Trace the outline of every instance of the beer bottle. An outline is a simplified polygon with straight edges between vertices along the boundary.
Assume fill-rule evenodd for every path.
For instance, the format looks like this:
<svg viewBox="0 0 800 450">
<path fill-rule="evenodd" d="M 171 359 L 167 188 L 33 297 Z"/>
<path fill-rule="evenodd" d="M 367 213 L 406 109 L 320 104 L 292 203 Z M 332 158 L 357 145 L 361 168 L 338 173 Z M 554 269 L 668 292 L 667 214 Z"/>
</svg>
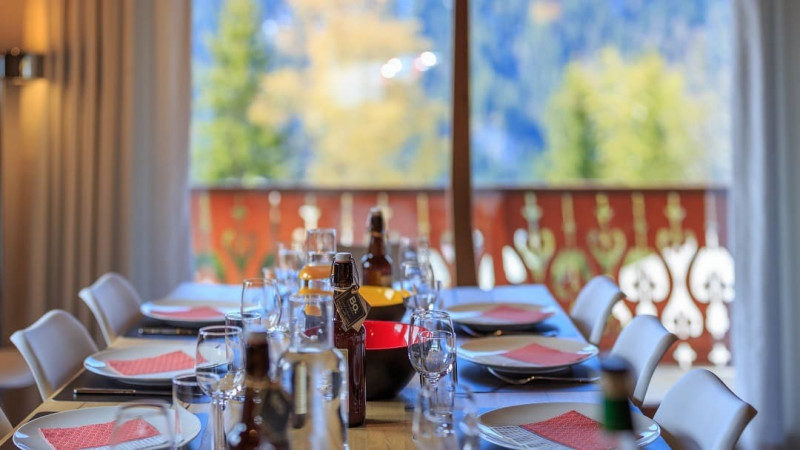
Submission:
<svg viewBox="0 0 800 450">
<path fill-rule="evenodd" d="M 368 224 L 370 236 L 367 252 L 362 259 L 362 269 L 364 285 L 392 287 L 392 262 L 387 250 L 384 219 L 381 208 L 375 207 L 371 209 Z"/>
<path fill-rule="evenodd" d="M 628 397 L 630 378 L 630 364 L 623 358 L 617 356 L 609 355 L 601 361 L 602 375 L 603 407 L 604 414 L 603 421 L 603 426 L 610 445 L 614 448 L 624 450 L 636 448 L 633 429 L 631 412 Z"/>
<path fill-rule="evenodd" d="M 358 292 L 355 264 L 350 253 L 339 252 L 335 255 L 332 271 L 331 283 L 334 291 L 334 346 L 340 350 L 347 362 L 348 368 L 349 412 L 349 419 L 348 423 L 350 427 L 362 425 L 365 421 L 366 411 L 366 376 L 365 367 L 366 349 L 365 345 L 366 333 L 363 323 L 368 311 L 368 305 Z"/>
<path fill-rule="evenodd" d="M 266 330 L 254 330 L 247 334 L 245 346 L 245 388 L 241 419 L 228 434 L 228 442 L 231 450 L 253 450 L 262 448 L 262 430 L 260 417 L 262 405 L 262 394 L 269 381 L 268 375 L 269 365 L 268 347 Z"/>
</svg>

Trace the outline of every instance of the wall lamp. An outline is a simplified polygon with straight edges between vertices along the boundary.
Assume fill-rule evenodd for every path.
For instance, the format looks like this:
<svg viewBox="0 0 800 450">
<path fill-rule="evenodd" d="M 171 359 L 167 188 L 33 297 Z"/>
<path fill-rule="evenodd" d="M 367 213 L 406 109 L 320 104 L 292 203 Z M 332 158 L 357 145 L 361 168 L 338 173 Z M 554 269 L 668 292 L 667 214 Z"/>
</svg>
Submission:
<svg viewBox="0 0 800 450">
<path fill-rule="evenodd" d="M 26 81 L 44 77 L 44 56 L 39 54 L 27 53 L 16 47 L 4 53 L 0 53 L 0 79 L 6 79 L 10 80 L 16 84 L 20 84 Z"/>
</svg>

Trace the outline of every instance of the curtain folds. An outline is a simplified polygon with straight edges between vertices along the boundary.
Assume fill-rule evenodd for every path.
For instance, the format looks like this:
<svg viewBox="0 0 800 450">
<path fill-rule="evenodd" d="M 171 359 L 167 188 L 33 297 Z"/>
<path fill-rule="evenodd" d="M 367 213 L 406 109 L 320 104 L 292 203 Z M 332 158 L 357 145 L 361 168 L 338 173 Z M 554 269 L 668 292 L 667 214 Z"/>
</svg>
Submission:
<svg viewBox="0 0 800 450">
<path fill-rule="evenodd" d="M 737 371 L 738 392 L 759 411 L 745 433 L 742 441 L 746 448 L 800 448 L 800 351 L 800 277 L 800 178 L 800 127 L 795 123 L 800 114 L 800 31 L 800 3 L 793 0 L 735 0 L 736 37 L 735 46 L 733 122 L 733 172 L 731 194 L 732 249 L 734 253 L 736 276 L 736 299 L 734 303 L 732 333 L 734 361 Z"/>
<path fill-rule="evenodd" d="M 16 244 L 4 247 L 4 266 L 24 265 L 4 280 L 2 331 L 5 338 L 14 331 L 29 324 L 49 309 L 62 308 L 74 313 L 87 325 L 92 323 L 88 310 L 79 304 L 77 292 L 107 271 L 117 271 L 129 277 L 145 299 L 164 294 L 191 276 L 190 230 L 188 193 L 191 42 L 190 37 L 190 0 L 43 0 L 47 43 L 42 119 L 38 138 L 19 143 L 28 149 L 10 158 L 25 157 L 30 170 L 23 181 L 25 201 L 3 203 L 3 220 L 15 226 L 7 227 L 5 239 Z"/>
</svg>

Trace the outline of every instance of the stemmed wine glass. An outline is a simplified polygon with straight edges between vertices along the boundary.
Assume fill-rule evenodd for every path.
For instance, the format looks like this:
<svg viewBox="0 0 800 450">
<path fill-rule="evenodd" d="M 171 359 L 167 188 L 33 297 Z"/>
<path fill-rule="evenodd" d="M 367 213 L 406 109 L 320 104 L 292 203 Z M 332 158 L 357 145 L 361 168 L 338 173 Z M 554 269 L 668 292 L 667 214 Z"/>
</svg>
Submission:
<svg viewBox="0 0 800 450">
<path fill-rule="evenodd" d="M 285 302 L 289 295 L 296 293 L 300 286 L 299 279 L 299 273 L 305 262 L 305 253 L 302 243 L 293 242 L 289 244 L 281 242 L 278 243 L 277 258 L 277 262 L 275 272 L 278 283 L 281 290 L 280 295 Z"/>
<path fill-rule="evenodd" d="M 132 402 L 121 405 L 116 415 L 109 441 L 110 448 L 114 450 L 157 449 L 173 449 L 176 445 L 174 432 L 176 428 L 174 423 L 175 417 L 171 412 L 167 403 L 159 401 L 141 401 L 139 402 Z"/>
<path fill-rule="evenodd" d="M 435 280 L 432 267 L 429 263 L 421 263 L 417 261 L 406 261 L 401 264 L 401 285 L 404 290 L 409 292 L 410 296 L 406 300 L 406 307 L 413 310 L 429 310 L 434 308 L 438 299 L 439 289 L 441 284 Z"/>
<path fill-rule="evenodd" d="M 223 410 L 226 402 L 242 390 L 244 382 L 244 361 L 242 328 L 233 326 L 210 326 L 199 329 L 196 353 L 195 370 L 198 384 L 203 391 L 212 398 L 212 411 L 214 446 L 214 450 L 227 449 L 226 443 L 223 416 Z"/>
<path fill-rule="evenodd" d="M 260 314 L 261 320 L 261 325 L 269 331 L 274 330 L 280 321 L 281 313 L 281 299 L 277 282 L 275 280 L 264 278 L 250 278 L 243 281 L 240 312 L 243 316 L 247 311 L 252 310 L 256 311 Z"/>
</svg>

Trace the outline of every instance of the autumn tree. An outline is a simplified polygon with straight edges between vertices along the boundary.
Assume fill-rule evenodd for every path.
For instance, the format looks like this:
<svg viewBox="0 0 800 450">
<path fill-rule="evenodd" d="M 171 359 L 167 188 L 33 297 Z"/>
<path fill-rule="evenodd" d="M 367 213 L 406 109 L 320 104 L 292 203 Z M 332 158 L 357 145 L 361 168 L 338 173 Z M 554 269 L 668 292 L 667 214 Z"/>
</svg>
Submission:
<svg viewBox="0 0 800 450">
<path fill-rule="evenodd" d="M 327 2 L 315 0 L 290 0 L 292 23 L 278 29 L 274 38 L 275 52 L 285 63 L 279 64 L 265 76 L 252 110 L 253 119 L 265 128 L 296 129 L 305 141 L 292 147 L 292 159 L 303 161 L 298 177 L 320 186 L 386 186 L 443 184 L 448 150 L 446 128 L 449 124 L 447 100 L 434 98 L 424 90 L 419 80 L 423 75 L 416 61 L 420 54 L 431 49 L 431 43 L 419 35 L 418 22 L 412 18 L 399 19 L 390 11 L 391 3 L 362 0 Z"/>
<path fill-rule="evenodd" d="M 649 54 L 627 63 L 616 50 L 607 49 L 593 62 L 572 62 L 566 68 L 562 84 L 551 97 L 544 117 L 549 144 L 543 163 L 539 168 L 544 179 L 553 182 L 578 182 L 583 180 L 642 185 L 703 180 L 704 162 L 700 136 L 704 122 L 703 104 L 690 96 L 680 73 L 670 69 L 658 54 Z"/>
<path fill-rule="evenodd" d="M 199 109 L 208 111 L 209 117 L 193 121 L 196 143 L 192 146 L 193 178 L 197 181 L 209 183 L 228 181 L 254 182 L 268 178 L 272 178 L 281 173 L 283 155 L 280 136 L 271 128 L 255 122 L 250 118 L 250 110 L 266 69 L 267 49 L 261 30 L 261 13 L 257 0 L 226 0 L 222 3 L 217 34 L 207 38 L 207 45 L 213 60 L 207 71 L 199 75 Z"/>
</svg>

